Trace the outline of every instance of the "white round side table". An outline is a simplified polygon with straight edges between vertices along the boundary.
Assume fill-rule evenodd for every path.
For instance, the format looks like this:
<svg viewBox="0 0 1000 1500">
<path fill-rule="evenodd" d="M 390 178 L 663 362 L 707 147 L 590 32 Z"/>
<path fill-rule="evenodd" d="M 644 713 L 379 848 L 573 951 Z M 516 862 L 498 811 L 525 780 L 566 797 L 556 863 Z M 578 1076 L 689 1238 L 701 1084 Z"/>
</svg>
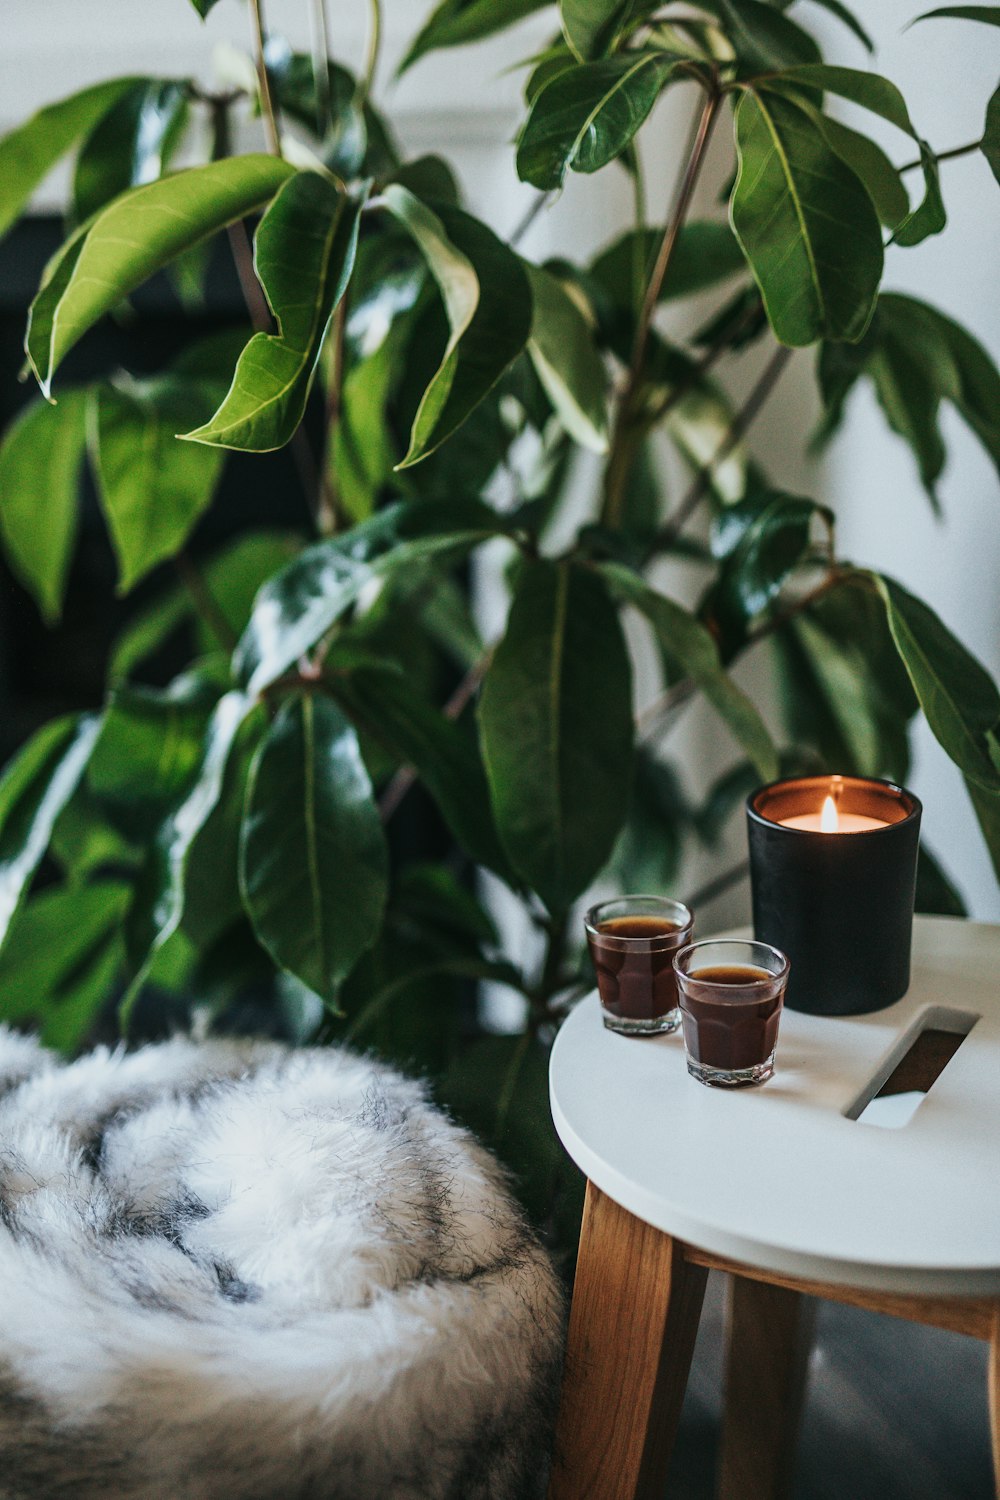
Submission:
<svg viewBox="0 0 1000 1500">
<path fill-rule="evenodd" d="M 991 1423 L 1000 1498 L 1000 926 L 943 918 L 916 918 L 910 990 L 898 1004 L 869 1016 L 826 1018 L 786 1010 L 781 1021 L 774 1079 L 758 1089 L 709 1089 L 687 1075 L 680 1035 L 634 1039 L 604 1029 L 596 994 L 576 1006 L 556 1038 L 550 1065 L 550 1108 L 563 1145 L 588 1179 L 550 1500 L 660 1500 L 682 1401 L 709 1267 L 734 1273 L 720 1489 L 721 1500 L 776 1500 L 787 1483 L 807 1357 L 810 1298 L 823 1296 L 990 1340 Z M 876 1094 L 925 1093 L 903 1128 L 885 1129 L 859 1117 Z"/>
</svg>

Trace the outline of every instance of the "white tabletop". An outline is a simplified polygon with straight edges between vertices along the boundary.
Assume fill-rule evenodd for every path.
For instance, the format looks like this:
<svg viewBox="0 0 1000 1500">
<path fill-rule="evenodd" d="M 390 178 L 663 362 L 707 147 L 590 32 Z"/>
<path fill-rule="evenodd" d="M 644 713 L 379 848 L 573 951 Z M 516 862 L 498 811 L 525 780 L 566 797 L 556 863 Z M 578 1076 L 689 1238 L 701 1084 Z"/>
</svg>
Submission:
<svg viewBox="0 0 1000 1500">
<path fill-rule="evenodd" d="M 929 1294 L 1000 1295 L 1000 927 L 948 918 L 916 918 L 909 994 L 891 1007 L 868 1016 L 823 1018 L 786 1010 L 780 1025 L 774 1078 L 762 1087 L 730 1091 L 707 1087 L 687 1075 L 681 1035 L 636 1039 L 615 1034 L 603 1027 L 596 993 L 576 1006 L 557 1036 L 550 1063 L 550 1100 L 557 1132 L 574 1161 L 601 1190 L 641 1219 L 704 1250 L 774 1272 L 876 1290 Z M 875 1092 L 925 1025 L 961 1031 L 972 1015 L 980 1018 L 907 1124 L 899 1130 L 882 1129 L 847 1117 Z"/>
</svg>

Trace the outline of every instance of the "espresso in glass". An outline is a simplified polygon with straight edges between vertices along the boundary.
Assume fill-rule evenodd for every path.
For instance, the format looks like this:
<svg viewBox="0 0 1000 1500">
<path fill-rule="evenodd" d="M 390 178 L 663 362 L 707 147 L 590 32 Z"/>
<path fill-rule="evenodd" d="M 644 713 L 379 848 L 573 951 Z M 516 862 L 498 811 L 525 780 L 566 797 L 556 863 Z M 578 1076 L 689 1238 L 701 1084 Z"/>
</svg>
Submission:
<svg viewBox="0 0 1000 1500">
<path fill-rule="evenodd" d="M 674 956 L 689 1073 L 705 1084 L 728 1087 L 762 1083 L 772 1076 L 779 1023 L 789 968 L 785 955 L 765 944 L 738 940 L 717 940 L 690 945 Z"/>
<path fill-rule="evenodd" d="M 692 914 L 683 904 L 655 896 L 627 896 L 597 905 L 588 912 L 585 923 L 589 947 L 596 974 L 604 1022 L 609 1029 L 632 1035 L 650 1035 L 674 1031 L 680 1025 L 673 961 L 676 951 L 689 941 L 693 925 Z"/>
</svg>

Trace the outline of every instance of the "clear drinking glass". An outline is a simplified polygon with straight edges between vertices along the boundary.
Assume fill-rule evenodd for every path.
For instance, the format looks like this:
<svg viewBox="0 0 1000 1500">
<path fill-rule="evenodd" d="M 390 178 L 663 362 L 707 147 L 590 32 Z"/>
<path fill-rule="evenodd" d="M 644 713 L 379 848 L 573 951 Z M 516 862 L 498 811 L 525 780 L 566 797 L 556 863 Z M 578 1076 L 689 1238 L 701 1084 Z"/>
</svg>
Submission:
<svg viewBox="0 0 1000 1500">
<path fill-rule="evenodd" d="M 608 901 L 590 908 L 585 919 L 587 938 L 596 974 L 605 1027 L 629 1035 L 651 1035 L 675 1031 L 680 1024 L 676 982 L 672 965 L 675 952 L 689 941 L 693 927 L 693 913 L 681 903 L 657 896 L 631 895 Z"/>
<path fill-rule="evenodd" d="M 756 941 L 720 939 L 693 943 L 675 954 L 674 962 L 689 1074 L 708 1085 L 730 1087 L 761 1084 L 772 1076 L 778 1028 L 790 966 L 786 955 L 770 945 Z"/>
</svg>

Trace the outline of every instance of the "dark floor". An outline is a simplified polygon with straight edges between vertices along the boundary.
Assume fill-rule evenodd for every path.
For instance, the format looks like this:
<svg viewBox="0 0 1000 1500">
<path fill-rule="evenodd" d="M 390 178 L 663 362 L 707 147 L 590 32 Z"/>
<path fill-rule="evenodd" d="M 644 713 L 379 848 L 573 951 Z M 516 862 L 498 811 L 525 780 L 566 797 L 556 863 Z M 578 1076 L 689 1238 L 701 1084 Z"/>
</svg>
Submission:
<svg viewBox="0 0 1000 1500">
<path fill-rule="evenodd" d="M 993 1500 L 986 1391 L 986 1345 L 976 1340 L 825 1302 L 820 1306 L 803 1428 L 798 1451 L 793 1500 Z M 710 1500 L 713 1495 L 724 1342 L 725 1277 L 712 1273 L 667 1490 L 668 1500 Z"/>
</svg>

